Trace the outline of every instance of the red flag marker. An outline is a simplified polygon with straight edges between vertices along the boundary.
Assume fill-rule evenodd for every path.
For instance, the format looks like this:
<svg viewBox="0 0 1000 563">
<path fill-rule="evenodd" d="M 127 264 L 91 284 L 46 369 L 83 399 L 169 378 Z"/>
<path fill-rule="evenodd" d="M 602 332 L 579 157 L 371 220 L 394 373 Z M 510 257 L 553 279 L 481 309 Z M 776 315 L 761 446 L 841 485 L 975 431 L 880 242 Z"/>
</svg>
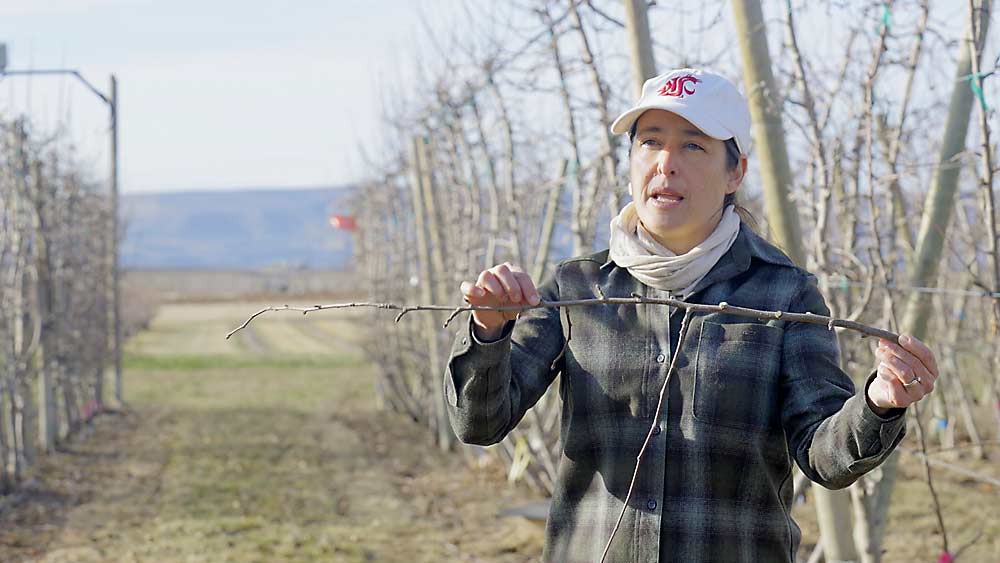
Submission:
<svg viewBox="0 0 1000 563">
<path fill-rule="evenodd" d="M 357 231 L 357 226 L 356 221 L 354 217 L 337 215 L 331 215 L 329 218 L 329 222 L 332 228 L 350 231 Z"/>
</svg>

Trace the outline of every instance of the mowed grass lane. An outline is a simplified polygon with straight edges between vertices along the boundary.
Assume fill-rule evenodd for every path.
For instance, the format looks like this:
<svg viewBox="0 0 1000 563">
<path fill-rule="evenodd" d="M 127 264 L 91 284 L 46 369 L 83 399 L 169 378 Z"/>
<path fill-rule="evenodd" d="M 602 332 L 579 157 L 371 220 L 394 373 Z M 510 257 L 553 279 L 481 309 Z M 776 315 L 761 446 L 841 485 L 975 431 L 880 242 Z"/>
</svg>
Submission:
<svg viewBox="0 0 1000 563">
<path fill-rule="evenodd" d="M 315 314 L 271 313 L 258 318 L 249 329 L 226 341 L 223 336 L 260 307 L 254 304 L 165 305 L 148 331 L 130 341 L 126 357 L 128 415 L 103 417 L 92 435 L 70 445 L 67 451 L 52 457 L 47 470 L 68 502 L 51 502 L 32 520 L 30 498 L 21 509 L 22 518 L 11 523 L 1 520 L 0 560 L 83 561 L 525 561 L 538 558 L 542 540 L 541 526 L 519 519 L 497 519 L 497 510 L 531 500 L 527 492 L 506 485 L 500 467 L 470 468 L 460 453 L 440 454 L 425 431 L 404 418 L 376 410 L 373 366 L 362 356 L 363 311 L 333 311 Z"/>
</svg>

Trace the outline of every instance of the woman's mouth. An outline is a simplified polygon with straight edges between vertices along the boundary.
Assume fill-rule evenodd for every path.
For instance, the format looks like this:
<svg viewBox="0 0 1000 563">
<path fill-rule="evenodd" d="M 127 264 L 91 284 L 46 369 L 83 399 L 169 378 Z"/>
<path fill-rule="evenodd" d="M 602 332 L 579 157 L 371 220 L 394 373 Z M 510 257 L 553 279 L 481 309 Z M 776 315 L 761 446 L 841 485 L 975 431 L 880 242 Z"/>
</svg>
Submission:
<svg viewBox="0 0 1000 563">
<path fill-rule="evenodd" d="M 659 207 L 671 207 L 679 204 L 684 198 L 678 194 L 665 192 L 652 194 L 649 199 L 649 202 Z"/>
</svg>

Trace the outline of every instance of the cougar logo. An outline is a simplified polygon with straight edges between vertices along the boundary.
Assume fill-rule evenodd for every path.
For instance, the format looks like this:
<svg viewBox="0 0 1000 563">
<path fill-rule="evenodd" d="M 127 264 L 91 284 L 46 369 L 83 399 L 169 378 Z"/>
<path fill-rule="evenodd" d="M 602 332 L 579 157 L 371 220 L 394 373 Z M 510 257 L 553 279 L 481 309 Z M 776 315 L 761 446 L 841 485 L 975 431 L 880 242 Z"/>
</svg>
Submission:
<svg viewBox="0 0 1000 563">
<path fill-rule="evenodd" d="M 670 79 L 658 90 L 658 94 L 662 96 L 672 96 L 682 98 L 686 95 L 690 95 L 694 93 L 696 88 L 693 86 L 701 81 L 692 75 L 684 75 Z"/>
</svg>

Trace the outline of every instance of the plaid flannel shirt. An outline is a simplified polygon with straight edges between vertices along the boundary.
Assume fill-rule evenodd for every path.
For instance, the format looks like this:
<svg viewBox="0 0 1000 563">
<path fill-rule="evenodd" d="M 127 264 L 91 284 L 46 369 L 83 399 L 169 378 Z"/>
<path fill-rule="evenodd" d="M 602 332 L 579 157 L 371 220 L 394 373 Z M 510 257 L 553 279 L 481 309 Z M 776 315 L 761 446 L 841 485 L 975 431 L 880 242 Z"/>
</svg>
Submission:
<svg viewBox="0 0 1000 563">
<path fill-rule="evenodd" d="M 773 320 L 766 322 L 724 313 L 693 314 L 683 349 L 675 351 L 682 315 L 663 305 L 593 305 L 569 309 L 572 335 L 561 358 L 568 327 L 559 309 L 533 309 L 506 326 L 499 341 L 478 342 L 469 324 L 457 335 L 445 376 L 444 390 L 453 428 L 462 442 L 487 445 L 503 440 L 561 372 L 561 458 L 546 531 L 545 561 L 595 563 L 599 561 L 626 497 L 637 454 L 652 423 L 660 390 L 673 354 L 680 354 L 668 391 L 668 399 L 642 462 L 629 508 L 612 545 L 609 560 L 624 562 L 794 562 L 801 534 L 791 517 L 793 459 L 812 481 L 828 488 L 844 488 L 882 462 L 905 434 L 902 408 L 879 418 L 839 365 L 839 350 L 835 333 L 820 325 Z M 744 225 L 736 240 L 686 301 L 829 315 L 814 278 Z M 609 259 L 606 251 L 565 261 L 538 289 L 543 301 L 596 298 L 598 285 L 606 297 L 667 297 L 665 292 L 643 285 Z"/>
</svg>

